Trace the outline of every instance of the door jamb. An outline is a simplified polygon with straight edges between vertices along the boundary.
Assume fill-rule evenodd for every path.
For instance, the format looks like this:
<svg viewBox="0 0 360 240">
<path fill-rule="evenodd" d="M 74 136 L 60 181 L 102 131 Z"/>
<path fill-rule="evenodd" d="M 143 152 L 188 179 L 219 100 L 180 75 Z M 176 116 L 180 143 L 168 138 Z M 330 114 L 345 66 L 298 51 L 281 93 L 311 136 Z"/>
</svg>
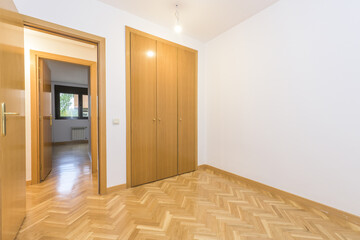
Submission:
<svg viewBox="0 0 360 240">
<path fill-rule="evenodd" d="M 105 50 L 105 38 L 73 29 L 38 19 L 24 15 L 21 16 L 24 22 L 24 26 L 30 28 L 40 31 L 59 36 L 92 44 L 97 45 L 98 56 L 97 63 L 97 95 L 98 99 L 97 103 L 98 121 L 98 128 L 96 132 L 98 139 L 98 178 L 99 194 L 106 194 L 107 189 L 106 148 L 106 73 Z M 32 125 L 33 123 L 33 117 L 31 117 Z M 35 154 L 35 159 L 38 157 Z M 32 159 L 34 156 L 32 153 Z"/>
<path fill-rule="evenodd" d="M 91 123 L 91 134 L 90 138 L 91 142 L 92 173 L 97 173 L 97 165 L 98 161 L 97 154 L 98 143 L 97 138 L 97 114 L 96 107 L 97 85 L 97 63 L 95 62 L 86 60 L 38 51 L 30 50 L 30 64 L 31 104 L 32 108 L 31 113 L 31 128 L 32 150 L 32 162 L 31 164 L 32 184 L 40 183 L 41 174 L 40 173 L 40 141 L 39 112 L 39 98 L 40 94 L 39 89 L 39 58 L 44 59 L 53 60 L 88 66 L 90 69 L 90 91 L 89 95 L 91 99 L 91 104 L 90 111 L 91 115 L 90 119 Z M 91 110 L 95 108 L 95 111 Z"/>
</svg>

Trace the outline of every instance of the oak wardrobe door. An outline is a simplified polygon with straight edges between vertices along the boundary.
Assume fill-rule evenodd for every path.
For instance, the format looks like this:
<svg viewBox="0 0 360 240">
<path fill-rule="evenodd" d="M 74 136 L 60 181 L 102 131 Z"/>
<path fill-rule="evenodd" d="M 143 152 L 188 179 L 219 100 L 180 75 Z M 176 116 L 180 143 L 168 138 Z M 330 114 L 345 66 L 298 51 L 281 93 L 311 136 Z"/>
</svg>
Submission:
<svg viewBox="0 0 360 240">
<path fill-rule="evenodd" d="M 157 114 L 158 119 L 157 128 L 157 179 L 161 179 L 177 175 L 177 122 L 177 48 L 175 47 L 158 41 L 157 44 Z"/>
<path fill-rule="evenodd" d="M 156 90 L 156 41 L 152 39 L 131 33 L 131 106 L 131 153 L 132 163 L 131 167 L 132 177 L 132 186 L 135 186 L 157 180 L 156 171 Z"/>
<path fill-rule="evenodd" d="M 195 136 L 196 132 L 196 60 L 197 56 L 196 53 L 179 48 L 178 53 L 178 121 L 178 174 L 194 171 L 196 168 L 196 140 Z"/>
</svg>

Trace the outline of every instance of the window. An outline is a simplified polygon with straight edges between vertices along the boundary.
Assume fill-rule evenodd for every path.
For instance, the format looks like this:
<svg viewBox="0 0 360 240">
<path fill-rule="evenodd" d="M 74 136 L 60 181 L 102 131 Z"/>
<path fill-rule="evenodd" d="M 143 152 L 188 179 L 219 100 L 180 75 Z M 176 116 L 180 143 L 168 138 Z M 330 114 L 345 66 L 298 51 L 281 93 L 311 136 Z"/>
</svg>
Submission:
<svg viewBox="0 0 360 240">
<path fill-rule="evenodd" d="M 69 118 L 78 118 L 79 116 L 79 96 L 78 94 L 60 93 L 60 105 L 59 103 L 60 109 L 60 117 Z"/>
<path fill-rule="evenodd" d="M 88 95 L 82 95 L 82 99 L 83 107 L 82 109 L 83 117 L 86 117 L 87 119 L 88 115 Z"/>
<path fill-rule="evenodd" d="M 56 119 L 88 119 L 88 88 L 71 87 L 67 86 L 55 85 L 55 115 Z"/>
</svg>

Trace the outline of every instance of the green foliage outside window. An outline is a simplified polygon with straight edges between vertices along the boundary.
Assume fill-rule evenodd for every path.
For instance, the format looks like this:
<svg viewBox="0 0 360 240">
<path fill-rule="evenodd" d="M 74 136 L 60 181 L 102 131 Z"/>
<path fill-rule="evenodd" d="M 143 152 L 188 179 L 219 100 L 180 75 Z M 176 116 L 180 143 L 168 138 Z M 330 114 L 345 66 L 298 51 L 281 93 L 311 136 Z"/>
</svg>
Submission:
<svg viewBox="0 0 360 240">
<path fill-rule="evenodd" d="M 78 110 L 75 106 L 74 108 L 74 94 L 60 93 L 60 116 L 63 117 L 77 117 L 78 115 Z"/>
</svg>

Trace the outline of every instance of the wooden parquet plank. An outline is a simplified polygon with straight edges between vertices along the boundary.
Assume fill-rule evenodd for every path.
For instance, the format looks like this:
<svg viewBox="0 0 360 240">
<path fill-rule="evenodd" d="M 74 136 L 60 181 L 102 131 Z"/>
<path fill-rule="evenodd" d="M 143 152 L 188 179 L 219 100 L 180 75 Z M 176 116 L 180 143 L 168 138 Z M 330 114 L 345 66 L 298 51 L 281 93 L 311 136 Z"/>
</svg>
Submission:
<svg viewBox="0 0 360 240">
<path fill-rule="evenodd" d="M 27 217 L 18 236 L 17 240 L 42 240 L 87 239 L 91 240 L 118 239 L 167 239 L 231 239 L 250 240 L 281 239 L 304 240 L 332 239 L 347 240 L 360 240 L 360 226 L 352 223 L 341 223 L 329 218 L 326 214 L 315 209 L 306 209 L 293 201 L 261 189 L 255 188 L 247 184 L 207 170 L 202 170 L 130 189 L 123 190 L 104 196 L 97 195 L 96 190 L 97 176 L 91 173 L 90 164 L 87 154 L 87 145 L 59 146 L 55 148 L 55 167 L 48 180 L 40 184 L 27 187 Z"/>
</svg>

